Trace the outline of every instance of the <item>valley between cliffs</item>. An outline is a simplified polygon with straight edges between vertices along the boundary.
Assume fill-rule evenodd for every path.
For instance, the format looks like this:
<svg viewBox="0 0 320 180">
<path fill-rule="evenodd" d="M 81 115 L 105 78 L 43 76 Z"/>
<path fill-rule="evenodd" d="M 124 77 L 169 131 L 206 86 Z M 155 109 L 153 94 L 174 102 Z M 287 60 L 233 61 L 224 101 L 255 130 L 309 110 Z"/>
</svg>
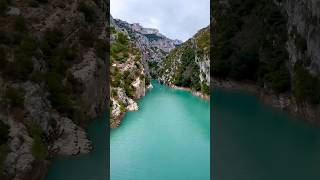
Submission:
<svg viewBox="0 0 320 180">
<path fill-rule="evenodd" d="M 201 30 L 195 35 L 187 41 L 183 43 L 178 40 L 172 40 L 164 36 L 156 29 L 145 28 L 137 23 L 131 24 L 118 19 L 111 18 L 111 38 L 110 79 L 111 100 L 110 107 L 110 127 L 115 128 L 119 126 L 123 117 L 127 111 L 135 111 L 139 109 L 136 101 L 145 95 L 148 90 L 152 88 L 150 81 L 154 79 L 173 88 L 177 88 L 185 90 L 192 91 L 194 95 L 199 96 L 205 99 L 209 99 L 210 68 L 209 51 L 209 29 L 208 27 Z"/>
</svg>

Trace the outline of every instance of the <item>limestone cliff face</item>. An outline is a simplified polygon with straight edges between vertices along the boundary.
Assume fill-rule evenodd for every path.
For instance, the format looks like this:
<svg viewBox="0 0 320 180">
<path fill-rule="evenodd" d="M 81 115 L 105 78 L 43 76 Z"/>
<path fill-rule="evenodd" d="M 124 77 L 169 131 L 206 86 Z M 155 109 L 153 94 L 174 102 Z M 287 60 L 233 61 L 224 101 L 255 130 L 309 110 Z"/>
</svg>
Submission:
<svg viewBox="0 0 320 180">
<path fill-rule="evenodd" d="M 143 64 L 141 51 L 137 48 L 136 44 L 133 40 L 128 37 L 127 31 L 119 28 L 117 24 L 116 25 L 112 19 L 111 21 L 111 58 L 110 77 L 111 81 L 110 86 L 111 91 L 110 116 L 110 127 L 115 128 L 119 126 L 124 115 L 128 111 L 133 111 L 138 110 L 138 106 L 136 100 L 144 96 L 146 91 L 146 85 L 148 85 L 149 78 L 145 75 L 145 70 Z"/>
<path fill-rule="evenodd" d="M 157 29 L 145 28 L 138 23 L 130 24 L 124 21 L 117 19 L 112 19 L 111 17 L 111 21 L 115 24 L 117 29 L 122 31 L 128 35 L 132 41 L 136 44 L 137 48 L 141 51 L 142 55 L 142 63 L 145 69 L 145 73 L 149 76 L 150 75 L 156 76 L 155 72 L 157 64 L 162 61 L 167 54 L 173 49 L 183 42 L 179 40 L 172 40 L 166 37 L 160 33 Z"/>
<path fill-rule="evenodd" d="M 210 36 L 209 27 L 202 29 L 193 37 L 186 42 L 182 44 L 178 47 L 172 50 L 166 58 L 159 64 L 159 68 L 157 73 L 159 81 L 163 83 L 167 84 L 171 86 L 180 86 L 190 88 L 195 91 L 199 91 L 205 94 L 209 94 L 210 74 L 210 65 L 209 48 L 210 44 L 209 42 Z"/>
<path fill-rule="evenodd" d="M 0 179 L 14 179 L 18 180 L 31 179 L 42 179 L 46 173 L 49 158 L 56 155 L 72 155 L 91 152 L 91 143 L 84 130 L 85 124 L 91 119 L 101 115 L 107 110 L 108 98 L 107 64 L 106 60 L 107 54 L 107 38 L 108 19 L 106 18 L 107 2 L 103 0 L 87 1 L 79 0 L 65 1 L 59 0 L 40 3 L 36 0 L 31 3 L 13 0 L 6 8 L 5 12 L 0 15 L 1 30 L 0 50 L 2 67 L 0 71 L 0 99 L 1 103 L 0 114 L 0 121 L 8 127 L 8 135 L 5 143 L 0 142 L 1 155 L 6 154 L 6 159 L 0 161 Z"/>
<path fill-rule="evenodd" d="M 319 76 L 320 74 L 320 26 L 320 2 L 317 0 L 308 0 L 304 1 L 300 0 L 287 0 L 280 3 L 274 2 L 279 6 L 284 9 L 288 17 L 288 34 L 290 35 L 288 41 L 288 51 L 290 55 L 290 62 L 293 64 L 299 60 L 302 59 L 309 61 L 309 70 L 315 75 Z M 296 36 L 301 36 L 303 39 L 301 43 L 302 47 L 294 41 L 299 37 Z"/>
</svg>

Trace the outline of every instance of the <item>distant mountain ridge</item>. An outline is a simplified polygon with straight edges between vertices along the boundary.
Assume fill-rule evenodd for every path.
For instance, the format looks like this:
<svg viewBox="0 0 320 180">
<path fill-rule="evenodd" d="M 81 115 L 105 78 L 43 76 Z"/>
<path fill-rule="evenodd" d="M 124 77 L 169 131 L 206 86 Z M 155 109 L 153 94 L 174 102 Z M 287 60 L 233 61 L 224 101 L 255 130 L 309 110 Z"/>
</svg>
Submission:
<svg viewBox="0 0 320 180">
<path fill-rule="evenodd" d="M 181 42 L 183 41 L 177 39 L 173 40 L 167 37 L 160 33 L 158 29 L 152 28 L 146 28 L 142 26 L 138 23 L 135 23 L 131 24 L 125 21 L 118 19 L 113 19 L 113 22 L 122 30 L 126 30 L 129 34 L 129 36 L 133 34 L 130 33 L 135 33 L 143 35 L 148 39 L 151 47 L 156 47 L 168 53 L 177 46 L 184 42 Z"/>
<path fill-rule="evenodd" d="M 131 41 L 135 44 L 142 54 L 142 62 L 144 69 L 146 75 L 156 77 L 156 68 L 158 65 L 171 51 L 183 42 L 179 40 L 173 40 L 161 34 L 158 29 L 146 28 L 142 27 L 139 23 L 135 23 L 131 24 L 123 20 L 115 19 L 110 15 L 110 22 L 111 26 L 115 28 L 117 31 L 122 32 L 128 36 Z"/>
</svg>

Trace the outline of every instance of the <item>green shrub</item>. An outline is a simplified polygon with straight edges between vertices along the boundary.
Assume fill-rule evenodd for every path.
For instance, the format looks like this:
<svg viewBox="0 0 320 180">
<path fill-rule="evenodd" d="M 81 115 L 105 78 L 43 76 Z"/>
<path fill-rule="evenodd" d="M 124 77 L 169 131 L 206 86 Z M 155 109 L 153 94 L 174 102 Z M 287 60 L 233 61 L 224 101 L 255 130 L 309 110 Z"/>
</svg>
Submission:
<svg viewBox="0 0 320 180">
<path fill-rule="evenodd" d="M 62 92 L 64 89 L 62 82 L 63 77 L 59 74 L 54 72 L 51 72 L 46 74 L 46 83 L 47 87 L 50 92 Z"/>
<path fill-rule="evenodd" d="M 288 33 L 287 28 L 287 19 L 281 12 L 280 8 L 270 1 L 266 0 L 256 1 L 252 0 L 238 1 L 230 1 L 230 6 L 224 6 L 222 2 L 215 4 L 213 12 L 216 19 L 212 36 L 216 40 L 212 41 L 211 54 L 213 55 L 214 61 L 210 68 L 212 77 L 223 78 L 227 78 L 242 81 L 250 80 L 262 84 L 266 83 L 271 85 L 276 92 L 283 92 L 290 89 L 290 82 L 286 68 L 282 69 L 288 58 L 286 47 Z M 279 77 L 279 81 L 275 80 Z"/>
<path fill-rule="evenodd" d="M 78 10 L 84 14 L 85 18 L 86 21 L 90 23 L 96 22 L 97 18 L 97 16 L 93 8 L 89 6 L 84 2 L 86 1 L 82 1 L 79 3 Z"/>
<path fill-rule="evenodd" d="M 15 17 L 15 18 L 13 26 L 14 24 L 14 28 L 16 31 L 23 32 L 27 31 L 27 28 L 26 21 L 23 16 L 19 16 Z"/>
<path fill-rule="evenodd" d="M 8 144 L 4 144 L 0 145 L 0 178 L 1 176 L 4 171 L 4 163 L 6 159 L 7 155 L 9 151 L 9 149 L 7 145 Z"/>
<path fill-rule="evenodd" d="M 0 145 L 5 144 L 6 144 L 6 143 L 8 139 L 9 130 L 9 126 L 6 124 L 0 119 Z"/>
<path fill-rule="evenodd" d="M 116 32 L 116 31 L 115 27 L 111 26 L 110 27 L 110 34 L 115 34 Z"/>
<path fill-rule="evenodd" d="M 19 48 L 15 50 L 15 55 L 14 60 L 15 61 L 6 63 L 6 66 L 4 70 L 3 69 L 3 74 L 6 79 L 13 80 L 20 80 L 24 81 L 28 79 L 30 74 L 33 72 L 33 63 L 32 59 L 23 49 Z"/>
<path fill-rule="evenodd" d="M 22 89 L 12 88 L 8 88 L 5 93 L 4 98 L 7 104 L 11 107 L 17 107 L 22 108 L 24 105 L 24 97 L 25 93 Z"/>
<path fill-rule="evenodd" d="M 125 105 L 124 106 L 123 102 L 120 101 L 119 103 L 120 105 L 120 110 L 123 114 L 126 110 Z"/>
<path fill-rule="evenodd" d="M 107 58 L 107 46 L 106 42 L 105 42 L 102 40 L 97 40 L 95 44 L 95 54 L 100 58 L 104 60 Z"/>
<path fill-rule="evenodd" d="M 93 47 L 95 41 L 93 40 L 95 40 L 92 35 L 92 33 L 87 30 L 83 29 L 79 32 L 79 38 L 80 44 L 84 46 L 85 47 Z"/>
<path fill-rule="evenodd" d="M 117 34 L 118 38 L 117 41 L 123 45 L 128 45 L 129 40 L 128 39 L 128 38 L 124 33 L 120 32 Z"/>
<path fill-rule="evenodd" d="M 23 39 L 22 40 L 20 44 L 20 48 L 23 53 L 28 55 L 32 56 L 37 48 L 37 44 L 35 40 L 32 37 L 28 36 Z"/>
<path fill-rule="evenodd" d="M 33 8 L 39 7 L 39 1 L 35 0 L 29 0 L 28 3 L 28 5 L 31 7 L 35 7 Z"/>
<path fill-rule="evenodd" d="M 42 160 L 46 158 L 47 154 L 47 149 L 44 143 L 43 144 L 42 135 L 42 131 L 39 125 L 38 125 L 34 123 L 29 127 L 29 132 L 32 138 L 33 138 L 32 149 L 32 153 L 34 157 L 38 160 Z"/>
<path fill-rule="evenodd" d="M 44 39 L 51 49 L 52 48 L 56 48 L 63 39 L 63 35 L 62 31 L 58 30 L 59 29 L 56 29 L 52 30 L 47 30 L 44 35 Z"/>
<path fill-rule="evenodd" d="M 38 1 L 40 3 L 47 3 L 49 1 L 47 0 L 35 0 Z"/>
<path fill-rule="evenodd" d="M 131 85 L 126 84 L 124 87 L 125 92 L 127 96 L 133 99 L 134 99 L 134 89 L 132 85 L 130 84 Z"/>
<path fill-rule="evenodd" d="M 0 44 L 0 65 L 1 63 L 0 70 L 1 70 L 6 66 L 7 60 L 6 49 L 2 46 Z"/>
<path fill-rule="evenodd" d="M 62 83 L 62 81 L 63 77 L 59 74 L 55 72 L 51 72 L 46 75 L 46 83 L 48 90 L 50 94 L 48 98 L 50 101 L 53 107 L 57 109 L 59 112 L 71 115 L 73 110 L 73 102 L 67 92 L 66 88 Z"/>
<path fill-rule="evenodd" d="M 290 88 L 290 74 L 287 68 L 283 68 L 276 71 L 271 74 L 271 86 L 273 90 L 277 93 L 282 93 L 288 91 Z"/>
<path fill-rule="evenodd" d="M 147 77 L 145 77 L 145 85 L 147 86 L 151 84 L 150 81 L 151 80 Z"/>
<path fill-rule="evenodd" d="M 52 50 L 49 44 L 46 40 L 42 40 L 39 45 L 39 47 L 41 50 L 44 56 L 50 56 L 52 54 Z"/>
<path fill-rule="evenodd" d="M 0 0 L 0 15 L 4 15 L 8 8 L 8 4 L 7 0 Z"/>
<path fill-rule="evenodd" d="M 320 80 L 317 78 L 312 76 L 306 68 L 299 62 L 297 62 L 294 67 L 293 86 L 293 94 L 296 99 L 299 103 L 307 102 L 312 104 L 315 105 L 320 103 Z"/>
<path fill-rule="evenodd" d="M 210 89 L 208 85 L 204 84 L 203 83 L 201 91 L 205 94 L 209 94 L 208 95 L 210 94 Z"/>
<path fill-rule="evenodd" d="M 12 45 L 16 45 L 20 44 L 21 40 L 27 35 L 25 34 L 20 32 L 12 31 L 6 31 L 0 30 L 0 44 Z"/>
</svg>

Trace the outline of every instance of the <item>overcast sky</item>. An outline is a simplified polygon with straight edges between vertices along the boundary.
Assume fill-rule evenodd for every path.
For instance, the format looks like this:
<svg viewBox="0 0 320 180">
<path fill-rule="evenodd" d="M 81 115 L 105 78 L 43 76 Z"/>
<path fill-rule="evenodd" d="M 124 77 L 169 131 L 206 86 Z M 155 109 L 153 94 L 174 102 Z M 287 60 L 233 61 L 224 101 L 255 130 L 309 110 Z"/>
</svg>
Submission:
<svg viewBox="0 0 320 180">
<path fill-rule="evenodd" d="M 143 26 L 149 28 L 154 28 L 159 29 L 159 32 L 172 39 L 177 39 L 185 41 L 190 38 L 200 29 L 209 25 L 210 19 L 210 0 L 110 0 L 111 15 L 115 18 L 120 19 L 126 21 L 130 23 L 139 23 Z"/>
</svg>

